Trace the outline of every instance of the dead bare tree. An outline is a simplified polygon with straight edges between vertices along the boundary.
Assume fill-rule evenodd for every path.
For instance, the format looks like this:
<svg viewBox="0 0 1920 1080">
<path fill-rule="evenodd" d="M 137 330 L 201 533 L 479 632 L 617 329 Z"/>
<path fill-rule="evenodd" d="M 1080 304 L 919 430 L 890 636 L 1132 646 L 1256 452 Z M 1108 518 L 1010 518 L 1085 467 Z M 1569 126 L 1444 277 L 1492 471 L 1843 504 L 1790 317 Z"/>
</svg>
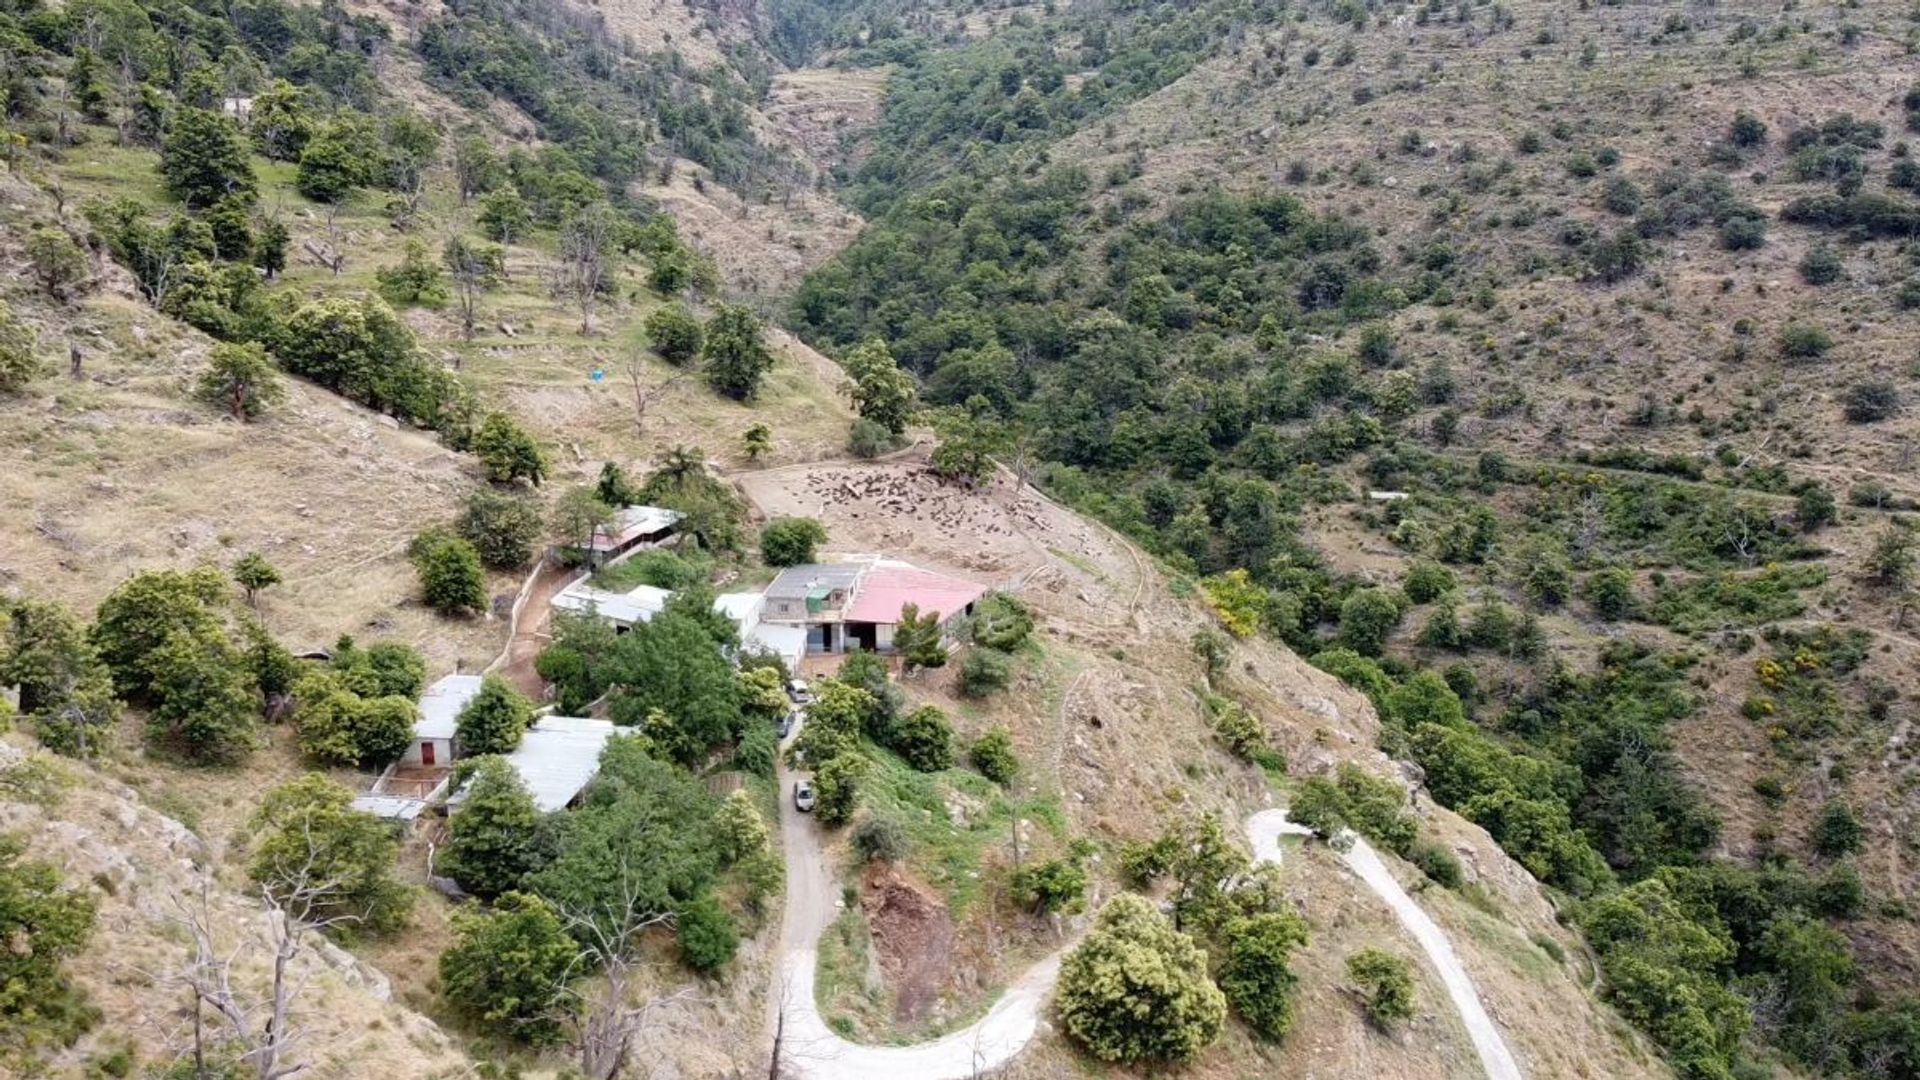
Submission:
<svg viewBox="0 0 1920 1080">
<path fill-rule="evenodd" d="M 636 357 L 628 362 L 627 369 L 632 387 L 637 434 L 644 436 L 646 432 L 646 417 L 651 406 L 665 395 L 667 391 L 686 376 L 686 370 L 680 368 L 660 382 L 651 386 L 646 385 L 644 379 L 645 365 Z"/>
<path fill-rule="evenodd" d="M 650 928 L 673 925 L 673 913 L 653 910 L 642 896 L 630 869 L 622 863 L 618 897 L 594 909 L 582 910 L 555 905 L 569 934 L 582 947 L 563 979 L 565 998 L 572 1000 L 581 1072 L 590 1080 L 620 1080 L 634 1044 L 643 1032 L 652 1013 L 693 997 L 691 987 L 635 1005 L 630 1002 L 644 967 L 638 953 L 637 939 Z M 581 989 L 579 977 L 596 970 L 601 974 L 594 989 Z"/>
<path fill-rule="evenodd" d="M 611 258 L 615 228 L 614 212 L 606 203 L 598 202 L 583 208 L 569 220 L 561 230 L 559 258 L 555 273 L 555 292 L 570 299 L 581 312 L 580 334 L 591 333 L 593 310 L 612 273 Z"/>
<path fill-rule="evenodd" d="M 198 893 L 190 900 L 174 897 L 179 913 L 172 920 L 187 932 L 191 950 L 186 965 L 172 977 L 193 997 L 191 1050 L 197 1075 L 206 1075 L 208 1045 L 229 1047 L 256 1080 L 279 1080 L 307 1069 L 310 1063 L 292 1060 L 306 1033 L 295 1021 L 294 1008 L 311 983 L 313 973 L 298 971 L 296 961 L 307 950 L 310 936 L 335 926 L 358 922 L 360 914 L 335 910 L 343 890 L 340 882 L 319 878 L 314 869 L 321 846 L 311 843 L 305 863 L 282 872 L 282 878 L 261 890 L 266 923 L 265 946 L 269 955 L 271 973 L 264 991 L 250 991 L 235 984 L 234 969 L 240 957 L 263 943 L 248 933 L 228 952 L 219 951 L 210 872 L 201 874 Z M 206 1020 L 210 1010 L 214 1024 L 210 1034 Z"/>
</svg>

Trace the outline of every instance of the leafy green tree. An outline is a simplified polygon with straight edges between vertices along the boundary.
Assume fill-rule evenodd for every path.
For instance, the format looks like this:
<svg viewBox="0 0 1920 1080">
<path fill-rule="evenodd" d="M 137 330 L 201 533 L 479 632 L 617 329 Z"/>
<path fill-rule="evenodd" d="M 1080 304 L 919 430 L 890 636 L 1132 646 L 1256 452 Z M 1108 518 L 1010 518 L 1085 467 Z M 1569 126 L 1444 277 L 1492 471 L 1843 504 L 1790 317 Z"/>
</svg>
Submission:
<svg viewBox="0 0 1920 1080">
<path fill-rule="evenodd" d="M 324 204 L 338 204 L 347 200 L 355 189 L 376 182 L 376 165 L 373 155 L 378 144 L 377 136 L 366 129 L 366 124 L 338 118 L 320 127 L 304 145 L 299 155 L 295 181 L 296 189 L 305 197 Z"/>
<path fill-rule="evenodd" d="M 1857 814 L 1847 802 L 1838 798 L 1827 801 L 1815 822 L 1811 839 L 1815 851 L 1824 857 L 1835 858 L 1858 852 L 1865 845 L 1866 831 Z"/>
<path fill-rule="evenodd" d="M 488 909 L 462 908 L 451 916 L 455 940 L 439 958 L 438 968 L 444 995 L 457 1012 L 489 1031 L 504 1031 L 509 1037 L 535 1046 L 556 1042 L 562 1033 L 559 1021 L 569 979 L 574 973 L 576 948 L 553 909 L 540 897 L 520 892 L 501 894 Z"/>
<path fill-rule="evenodd" d="M 1010 735 L 1004 727 L 995 726 L 979 737 L 971 747 L 969 755 L 972 764 L 987 778 L 1003 786 L 1009 785 L 1017 774 L 1019 766 Z"/>
<path fill-rule="evenodd" d="M 650 347 L 670 364 L 684 368 L 700 355 L 705 341 L 705 331 L 696 317 L 685 305 L 676 302 L 663 306 L 649 315 L 644 324 Z"/>
<path fill-rule="evenodd" d="M 254 231 L 254 242 L 251 254 L 251 264 L 262 271 L 270 282 L 286 267 L 286 252 L 291 240 L 290 232 L 284 222 L 277 216 L 271 216 L 263 219 Z"/>
<path fill-rule="evenodd" d="M 89 277 L 86 256 L 64 230 L 42 226 L 29 235 L 26 245 L 26 256 L 35 280 L 48 296 L 57 300 L 64 300 Z"/>
<path fill-rule="evenodd" d="M 47 748 L 71 757 L 92 757 L 110 743 L 120 715 L 120 704 L 114 696 L 110 673 L 100 662 L 79 621 L 57 604 L 22 599 L 0 611 L 0 685 L 16 686 L 20 711 L 31 719 L 35 734 Z"/>
<path fill-rule="evenodd" d="M 760 322 L 748 308 L 735 305 L 721 305 L 706 326 L 702 357 L 707 379 L 714 390 L 727 397 L 744 401 L 754 397 L 765 374 L 774 366 L 775 358 L 766 343 Z"/>
<path fill-rule="evenodd" d="M 175 631 L 207 636 L 219 635 L 223 630 L 217 606 L 225 602 L 228 594 L 225 576 L 210 566 L 188 571 L 146 571 L 133 575 L 110 592 L 99 607 L 89 636 L 99 655 L 112 671 L 117 689 L 130 699 L 146 702 L 154 692 L 153 675 L 145 661 Z"/>
<path fill-rule="evenodd" d="M 237 560 L 230 571 L 230 576 L 242 588 L 249 603 L 253 603 L 259 592 L 281 582 L 283 578 L 278 570 L 262 555 L 258 551 L 246 553 Z"/>
<path fill-rule="evenodd" d="M 509 753 L 517 748 L 533 718 L 534 705 L 497 674 L 483 676 L 481 688 L 460 712 L 456 725 L 456 741 L 461 753 L 489 755 Z"/>
<path fill-rule="evenodd" d="M 944 712 L 937 705 L 925 704 L 907 713 L 892 725 L 888 745 L 919 772 L 935 772 L 950 768 L 954 762 L 953 735 L 951 726 Z"/>
<path fill-rule="evenodd" d="M 277 367 L 258 343 L 216 343 L 209 352 L 208 365 L 196 382 L 195 393 L 202 401 L 223 409 L 235 420 L 250 421 L 259 418 L 269 408 L 285 400 L 286 391 Z"/>
<path fill-rule="evenodd" d="M 276 338 L 274 352 L 290 373 L 310 379 L 345 396 L 382 410 L 402 401 L 405 380 L 416 363 L 414 338 L 387 304 L 375 298 L 329 297 L 304 303 L 287 316 L 282 332 Z"/>
<path fill-rule="evenodd" d="M 673 913 L 708 887 L 720 863 L 714 826 L 715 800 L 692 774 L 650 756 L 642 739 L 626 735 L 610 740 L 601 757 L 601 771 L 578 808 L 560 817 L 555 858 L 530 878 L 528 885 L 562 910 L 605 925 L 621 923 L 630 898 L 635 916 Z"/>
<path fill-rule="evenodd" d="M 1611 999 L 1628 1019 L 1645 1029 L 1666 1051 L 1682 1076 L 1721 1080 L 1732 1075 L 1731 1064 L 1751 1020 L 1746 1000 L 1722 984 L 1721 977 L 1736 948 L 1723 927 L 1697 922 L 1663 879 L 1651 877 L 1591 902 L 1581 913 L 1581 925 L 1600 958 Z"/>
<path fill-rule="evenodd" d="M 467 205 L 473 197 L 493 190 L 502 182 L 505 172 L 503 161 L 485 136 L 477 133 L 463 136 L 455 143 L 451 163 L 461 206 Z"/>
<path fill-rule="evenodd" d="M 805 517 L 774 518 L 761 530 L 760 543 L 762 559 L 770 567 L 789 567 L 813 562 L 819 545 L 829 539 L 825 527 L 816 519 Z"/>
<path fill-rule="evenodd" d="M 791 706 L 784 688 L 784 682 L 780 670 L 770 667 L 741 668 L 737 675 L 742 710 L 745 715 L 762 720 L 769 724 L 776 722 L 790 710 Z"/>
<path fill-rule="evenodd" d="M 508 185 L 489 192 L 482 198 L 480 208 L 475 220 L 484 235 L 496 243 L 511 244 L 521 239 L 531 230 L 533 223 L 532 213 L 526 201 L 515 187 Z"/>
<path fill-rule="evenodd" d="M 484 565 L 497 570 L 513 570 L 524 566 L 533 558 L 534 542 L 542 535 L 544 524 L 539 509 L 531 500 L 511 493 L 482 488 L 470 493 L 455 530 L 476 548 Z"/>
<path fill-rule="evenodd" d="M 401 263 L 375 270 L 380 296 L 395 305 L 439 308 L 447 302 L 449 295 L 445 276 L 440 266 L 430 255 L 424 243 L 412 238 L 405 245 Z"/>
<path fill-rule="evenodd" d="M 683 515 L 679 527 L 683 535 L 691 535 L 708 551 L 738 551 L 741 542 L 740 525 L 746 509 L 730 485 L 712 475 L 698 451 L 684 447 L 674 447 L 667 452 L 660 465 L 647 479 L 638 493 L 641 502 L 678 511 Z"/>
<path fill-rule="evenodd" d="M 1174 822 L 1163 839 L 1170 854 L 1166 871 L 1175 883 L 1170 899 L 1175 925 L 1183 929 L 1194 927 L 1209 931 L 1217 930 L 1235 912 L 1230 886 L 1248 870 L 1247 858 L 1231 843 L 1219 815 L 1210 812 Z"/>
<path fill-rule="evenodd" d="M 381 641 L 362 649 L 350 637 L 342 635 L 336 642 L 330 658 L 330 666 L 342 676 L 345 686 L 362 697 L 397 696 L 411 700 L 418 699 L 424 691 L 426 670 L 424 658 L 411 646 L 399 641 Z"/>
<path fill-rule="evenodd" d="M 508 483 L 525 478 L 537 488 L 546 475 L 547 461 L 538 443 L 505 412 L 495 411 L 488 414 L 473 438 L 472 449 L 485 465 L 490 479 L 500 483 Z"/>
<path fill-rule="evenodd" d="M 89 892 L 64 887 L 59 870 L 48 863 L 24 859 L 24 843 L 12 835 L 0 834 L 0 938 L 10 945 L 0 951 L 0 1019 L 12 1039 L 37 1034 L 52 1035 L 48 1028 L 78 1027 L 64 1042 L 71 1042 L 87 1024 L 74 1022 L 86 1014 L 78 990 L 70 983 L 62 965 L 86 946 L 95 925 L 96 905 Z"/>
<path fill-rule="evenodd" d="M 613 523 L 615 510 L 594 487 L 583 485 L 565 491 L 555 503 L 551 516 L 550 527 L 553 536 L 565 548 L 576 555 L 589 549 L 595 532 Z"/>
<path fill-rule="evenodd" d="M 160 170 L 170 193 L 193 209 L 204 209 L 230 197 L 251 204 L 257 196 L 257 186 L 251 165 L 249 147 L 239 127 L 227 117 L 207 109 L 185 107 L 175 110 L 161 147 Z"/>
<path fill-rule="evenodd" d="M 899 367 L 883 342 L 878 339 L 868 339 L 848 352 L 842 363 L 851 380 L 849 392 L 859 416 L 882 425 L 893 437 L 903 433 L 913 408 L 915 391 L 912 377 Z"/>
<path fill-rule="evenodd" d="M 967 697 L 984 698 L 1003 690 L 1012 682 L 1012 659 L 1007 653 L 984 647 L 977 647 L 965 651 L 960 662 L 960 690 Z"/>
<path fill-rule="evenodd" d="M 1457 587 L 1453 572 L 1440 564 L 1422 561 L 1415 563 L 1407 573 L 1401 589 L 1413 604 L 1426 604 L 1437 600 Z"/>
<path fill-rule="evenodd" d="M 991 478 L 993 471 L 992 453 L 996 442 L 996 432 L 991 424 L 977 417 L 950 417 L 942 426 L 940 442 L 931 455 L 929 462 L 930 468 L 941 479 L 971 488 L 979 486 Z"/>
<path fill-rule="evenodd" d="M 1400 621 L 1402 613 L 1401 605 L 1392 594 L 1384 589 L 1375 587 L 1356 590 L 1341 604 L 1339 638 L 1341 644 L 1363 655 L 1379 655 L 1387 638 Z"/>
<path fill-rule="evenodd" d="M 940 612 L 920 613 L 917 604 L 909 603 L 903 606 L 894 629 L 893 644 L 908 670 L 944 667 L 950 656 L 943 642 Z M 981 649 L 977 653 L 990 654 L 995 650 Z"/>
<path fill-rule="evenodd" d="M 671 608 L 619 638 L 607 666 L 614 688 L 609 708 L 611 719 L 624 726 L 639 726 L 650 712 L 658 711 L 673 719 L 674 734 L 670 742 L 659 747 L 665 754 L 687 765 L 695 764 L 713 747 L 730 738 L 743 724 L 739 689 L 732 666 L 719 645 L 696 619 Z"/>
<path fill-rule="evenodd" d="M 1346 964 L 1348 976 L 1354 983 L 1369 1018 L 1376 1026 L 1386 1029 L 1413 1016 L 1414 991 L 1410 966 L 1404 957 L 1376 949 L 1365 949 L 1349 956 Z"/>
<path fill-rule="evenodd" d="M 815 814 L 822 823 L 830 826 L 842 824 L 850 820 L 858 804 L 861 784 L 870 769 L 869 761 L 856 752 L 849 751 L 837 754 L 820 763 L 814 771 L 813 780 L 816 796 Z"/>
<path fill-rule="evenodd" d="M 773 447 L 771 428 L 763 422 L 755 422 L 746 429 L 742 436 L 742 449 L 749 462 L 758 462 L 771 452 Z"/>
<path fill-rule="evenodd" d="M 437 527 L 418 535 L 409 545 L 409 556 L 418 574 L 423 598 L 430 608 L 445 615 L 456 615 L 484 610 L 487 604 L 486 577 L 478 551 L 467 541 Z"/>
<path fill-rule="evenodd" d="M 316 121 L 307 99 L 306 90 L 283 79 L 279 79 L 255 95 L 248 116 L 248 128 L 255 148 L 266 157 L 280 162 L 297 162 L 316 128 Z"/>
<path fill-rule="evenodd" d="M 46 367 L 38 352 L 37 342 L 33 331 L 18 320 L 4 301 L 0 301 L 0 394 L 12 394 L 20 392 L 29 383 L 45 373 Z"/>
<path fill-rule="evenodd" d="M 1224 928 L 1225 954 L 1219 973 L 1219 984 L 1227 1002 L 1262 1040 L 1277 1042 L 1286 1036 L 1294 1021 L 1293 1001 L 1300 981 L 1288 966 L 1294 954 L 1308 943 L 1308 927 L 1304 920 L 1290 912 L 1276 911 L 1235 919 Z"/>
<path fill-rule="evenodd" d="M 327 765 L 347 766 L 384 764 L 400 757 L 411 743 L 417 712 L 411 699 L 398 696 L 362 697 L 337 673 L 316 670 L 298 679 L 292 688 L 293 717 L 302 753 L 311 760 Z"/>
<path fill-rule="evenodd" d="M 275 903 L 285 903 L 306 890 L 322 890 L 309 912 L 314 919 L 347 919 L 348 932 L 390 933 L 405 924 L 415 899 L 411 890 L 393 877 L 393 864 L 399 845 L 398 835 L 377 817 L 351 809 L 352 791 L 320 774 L 310 773 L 270 790 L 249 824 L 254 841 L 248 874 Z"/>
<path fill-rule="evenodd" d="M 716 829 L 720 853 L 724 861 L 731 865 L 771 854 L 769 830 L 750 793 L 743 788 L 733 791 L 722 804 L 716 819 Z"/>
<path fill-rule="evenodd" d="M 439 861 L 439 868 L 469 892 L 490 898 L 516 888 L 543 864 L 539 844 L 540 813 L 533 798 L 512 766 L 504 758 L 488 756 L 477 759 L 462 802 L 448 820 L 448 841 Z"/>
<path fill-rule="evenodd" d="M 1217 1038 L 1226 1014 L 1226 999 L 1208 977 L 1206 953 L 1187 935 L 1176 930 L 1146 899 L 1124 892 L 1103 907 L 1086 939 L 1062 961 L 1055 1003 L 1067 1033 L 1103 1062 L 1189 1062 Z"/>
<path fill-rule="evenodd" d="M 738 948 L 738 934 L 733 918 L 710 893 L 703 893 L 679 908 L 676 921 L 676 939 L 682 959 L 688 967 L 697 972 L 710 975 L 716 973 L 732 959 Z"/>
<path fill-rule="evenodd" d="M 843 754 L 855 753 L 862 733 L 870 728 L 879 705 L 873 694 L 842 679 L 822 679 L 816 688 L 816 699 L 809 710 L 807 723 L 791 748 L 794 758 L 820 763 Z"/>
</svg>

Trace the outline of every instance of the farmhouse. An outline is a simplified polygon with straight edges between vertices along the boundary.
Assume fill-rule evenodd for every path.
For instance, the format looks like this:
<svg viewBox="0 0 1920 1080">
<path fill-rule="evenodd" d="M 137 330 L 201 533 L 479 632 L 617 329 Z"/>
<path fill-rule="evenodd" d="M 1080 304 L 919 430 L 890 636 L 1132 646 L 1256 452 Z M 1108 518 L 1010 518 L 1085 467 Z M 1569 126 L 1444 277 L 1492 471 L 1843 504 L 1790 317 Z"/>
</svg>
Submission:
<svg viewBox="0 0 1920 1080">
<path fill-rule="evenodd" d="M 807 653 L 840 653 L 854 648 L 885 653 L 892 650 L 894 630 L 904 609 L 913 605 L 922 615 L 937 614 L 944 631 L 957 619 L 972 613 L 973 605 L 988 591 L 985 586 L 893 560 L 875 558 L 866 560 L 796 566 L 784 570 L 766 590 L 759 616 L 761 623 L 805 629 Z"/>
<path fill-rule="evenodd" d="M 617 509 L 610 523 L 596 528 L 586 545 L 572 545 L 566 549 L 579 562 L 597 569 L 635 550 L 660 546 L 673 538 L 682 515 L 676 511 L 658 507 L 631 505 Z"/>
</svg>

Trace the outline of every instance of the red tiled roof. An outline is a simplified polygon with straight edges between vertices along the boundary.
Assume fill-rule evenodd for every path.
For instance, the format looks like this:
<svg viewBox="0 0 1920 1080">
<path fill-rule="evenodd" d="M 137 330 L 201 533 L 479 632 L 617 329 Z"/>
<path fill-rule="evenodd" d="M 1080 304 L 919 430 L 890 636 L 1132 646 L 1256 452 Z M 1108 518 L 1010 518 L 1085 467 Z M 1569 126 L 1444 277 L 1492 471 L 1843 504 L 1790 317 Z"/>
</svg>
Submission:
<svg viewBox="0 0 1920 1080">
<path fill-rule="evenodd" d="M 921 614 L 937 612 L 944 619 L 961 611 L 989 590 L 972 582 L 912 567 L 879 565 L 869 570 L 861 579 L 851 605 L 842 616 L 846 621 L 897 624 L 902 608 L 908 603 L 916 604 Z"/>
</svg>

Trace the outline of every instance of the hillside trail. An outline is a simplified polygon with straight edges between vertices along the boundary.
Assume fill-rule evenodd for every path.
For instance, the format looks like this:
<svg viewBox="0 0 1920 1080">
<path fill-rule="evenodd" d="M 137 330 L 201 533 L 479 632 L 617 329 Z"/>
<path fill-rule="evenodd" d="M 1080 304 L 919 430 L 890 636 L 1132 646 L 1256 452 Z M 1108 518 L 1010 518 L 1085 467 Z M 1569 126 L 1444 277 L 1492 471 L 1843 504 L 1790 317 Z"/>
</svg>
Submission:
<svg viewBox="0 0 1920 1080">
<path fill-rule="evenodd" d="M 837 914 L 837 890 L 820 828 L 806 815 L 787 805 L 794 781 L 802 775 L 782 766 L 778 769 L 783 850 L 788 870 L 777 983 L 769 999 L 769 1026 L 775 1046 L 774 1074 L 799 1080 L 964 1080 L 991 1072 L 1016 1057 L 1035 1036 L 1068 945 L 1028 969 L 974 1024 L 935 1040 L 911 1046 L 874 1046 L 855 1043 L 833 1032 L 819 1009 L 815 994 L 819 939 Z M 1412 900 L 1366 841 L 1357 838 L 1341 857 L 1358 878 L 1382 898 L 1426 954 L 1463 1021 L 1489 1080 L 1522 1080 L 1522 1071 L 1480 1000 L 1478 992 L 1444 932 Z M 1257 863 L 1281 861 L 1280 836 L 1309 833 L 1275 808 L 1248 817 L 1245 827 Z"/>
</svg>

